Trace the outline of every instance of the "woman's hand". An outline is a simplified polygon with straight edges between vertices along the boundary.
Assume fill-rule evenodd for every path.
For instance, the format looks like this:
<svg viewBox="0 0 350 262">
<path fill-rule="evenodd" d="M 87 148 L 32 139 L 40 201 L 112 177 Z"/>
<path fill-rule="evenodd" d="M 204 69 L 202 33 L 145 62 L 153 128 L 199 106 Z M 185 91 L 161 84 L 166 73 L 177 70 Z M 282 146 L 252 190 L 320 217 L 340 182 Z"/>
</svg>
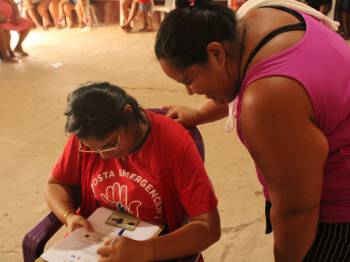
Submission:
<svg viewBox="0 0 350 262">
<path fill-rule="evenodd" d="M 153 251 L 150 241 L 137 241 L 124 237 L 119 237 L 112 242 L 116 242 L 111 245 L 112 240 L 111 238 L 107 239 L 104 243 L 105 245 L 99 248 L 97 252 L 100 256 L 98 262 L 126 262 L 124 261 L 132 262 L 147 262 L 153 260 Z"/>
<path fill-rule="evenodd" d="M 200 124 L 200 120 L 198 111 L 184 106 L 177 106 L 171 105 L 173 106 L 165 106 L 162 108 L 167 110 L 169 111 L 165 114 L 170 118 L 171 118 L 180 123 L 184 126 L 188 127 L 191 126 L 195 126 L 199 124 Z"/>
<path fill-rule="evenodd" d="M 89 231 L 93 231 L 93 229 L 91 225 L 88 220 L 81 216 L 73 213 L 69 213 L 66 217 L 66 222 L 69 232 L 71 232 L 75 230 L 80 227 L 83 227 Z"/>
</svg>

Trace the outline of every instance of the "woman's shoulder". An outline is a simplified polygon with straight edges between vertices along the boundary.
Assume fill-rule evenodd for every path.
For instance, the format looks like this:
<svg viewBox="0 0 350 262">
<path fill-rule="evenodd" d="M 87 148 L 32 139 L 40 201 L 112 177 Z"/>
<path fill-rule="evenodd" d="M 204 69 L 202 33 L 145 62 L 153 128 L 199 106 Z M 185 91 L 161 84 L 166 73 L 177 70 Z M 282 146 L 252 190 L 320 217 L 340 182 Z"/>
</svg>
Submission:
<svg viewBox="0 0 350 262">
<path fill-rule="evenodd" d="M 244 121 L 250 118 L 257 120 L 267 119 L 277 114 L 294 115 L 294 116 L 299 115 L 308 118 L 314 122 L 315 120 L 312 104 L 308 95 L 303 86 L 295 80 L 289 78 L 276 76 L 261 78 L 248 85 L 242 97 L 240 121 Z"/>
<path fill-rule="evenodd" d="M 245 50 L 243 56 L 243 64 L 245 64 L 249 56 L 258 45 L 262 39 L 275 30 L 285 26 L 298 23 L 298 19 L 290 14 L 282 11 L 271 8 L 261 8 L 259 9 L 252 10 L 242 22 L 242 25 L 245 31 L 245 41 L 244 39 Z M 289 31 L 277 35 L 271 38 L 260 50 L 256 55 L 249 67 L 251 67 L 255 64 L 269 57 L 285 50 L 291 47 L 300 41 L 304 35 L 304 31 Z"/>
<path fill-rule="evenodd" d="M 148 111 L 147 114 L 151 123 L 151 133 L 153 140 L 159 144 L 163 146 L 161 147 L 167 148 L 171 147 L 173 150 L 182 148 L 187 145 L 191 141 L 191 137 L 188 130 L 180 124 L 166 116 L 162 114 L 157 113 Z"/>
<path fill-rule="evenodd" d="M 148 110 L 147 109 L 147 114 L 151 122 L 151 126 L 155 129 L 155 131 L 164 133 L 165 134 L 179 135 L 181 136 L 189 132 L 182 126 L 182 125 L 170 118 L 166 116 L 165 117 L 164 111 L 155 112 Z"/>
</svg>

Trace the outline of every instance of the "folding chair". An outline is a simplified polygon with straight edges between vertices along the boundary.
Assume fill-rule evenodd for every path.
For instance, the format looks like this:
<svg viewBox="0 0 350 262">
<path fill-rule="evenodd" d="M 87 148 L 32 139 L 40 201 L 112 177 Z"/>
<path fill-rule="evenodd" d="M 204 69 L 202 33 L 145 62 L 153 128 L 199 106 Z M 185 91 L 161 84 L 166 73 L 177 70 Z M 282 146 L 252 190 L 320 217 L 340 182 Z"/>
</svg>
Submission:
<svg viewBox="0 0 350 262">
<path fill-rule="evenodd" d="M 55 216 L 53 212 L 51 212 L 45 217 L 27 233 L 24 237 L 22 241 L 22 249 L 24 262 L 34 262 L 43 252 L 45 246 L 49 239 L 61 228 L 62 224 L 59 219 Z M 190 127 L 188 129 L 196 145 L 203 162 L 205 158 L 205 150 L 203 140 L 201 135 L 199 131 L 196 127 Z M 75 202 L 76 207 L 79 207 L 80 203 L 80 187 L 76 187 L 72 188 L 73 198 Z M 195 262 L 198 256 L 196 255 L 180 260 L 183 262 Z M 149 109 L 156 113 L 163 114 L 167 113 L 162 109 Z"/>
</svg>

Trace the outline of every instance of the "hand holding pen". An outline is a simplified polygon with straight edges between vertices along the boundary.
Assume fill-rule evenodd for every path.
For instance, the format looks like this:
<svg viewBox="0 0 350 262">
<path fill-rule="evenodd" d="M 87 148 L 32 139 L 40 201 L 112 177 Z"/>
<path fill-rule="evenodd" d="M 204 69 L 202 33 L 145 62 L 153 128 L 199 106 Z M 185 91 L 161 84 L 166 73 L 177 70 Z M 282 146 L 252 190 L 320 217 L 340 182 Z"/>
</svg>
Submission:
<svg viewBox="0 0 350 262">
<path fill-rule="evenodd" d="M 153 255 L 152 251 L 152 247 L 149 245 L 147 241 L 138 241 L 122 236 L 125 230 L 124 228 L 119 232 L 117 237 L 107 239 L 104 243 L 104 246 L 100 247 L 96 252 L 100 255 L 98 262 L 126 262 L 124 261 L 133 262 L 144 262 L 151 261 Z"/>
<path fill-rule="evenodd" d="M 117 237 L 113 237 L 109 244 L 111 246 L 113 246 L 123 234 L 125 230 L 125 228 L 124 228 L 118 232 L 118 236 Z"/>
</svg>

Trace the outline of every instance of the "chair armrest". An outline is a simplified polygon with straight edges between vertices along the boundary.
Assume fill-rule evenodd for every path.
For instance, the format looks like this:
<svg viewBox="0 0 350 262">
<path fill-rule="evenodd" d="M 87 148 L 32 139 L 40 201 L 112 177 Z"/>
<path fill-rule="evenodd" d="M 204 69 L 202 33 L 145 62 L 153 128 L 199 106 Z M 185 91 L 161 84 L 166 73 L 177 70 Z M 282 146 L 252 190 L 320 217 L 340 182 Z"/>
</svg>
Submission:
<svg viewBox="0 0 350 262">
<path fill-rule="evenodd" d="M 58 231 L 62 224 L 56 216 L 51 212 L 27 233 L 24 237 L 22 242 L 22 246 L 23 256 L 24 262 L 34 262 L 43 252 L 45 246 L 48 240 Z"/>
</svg>

